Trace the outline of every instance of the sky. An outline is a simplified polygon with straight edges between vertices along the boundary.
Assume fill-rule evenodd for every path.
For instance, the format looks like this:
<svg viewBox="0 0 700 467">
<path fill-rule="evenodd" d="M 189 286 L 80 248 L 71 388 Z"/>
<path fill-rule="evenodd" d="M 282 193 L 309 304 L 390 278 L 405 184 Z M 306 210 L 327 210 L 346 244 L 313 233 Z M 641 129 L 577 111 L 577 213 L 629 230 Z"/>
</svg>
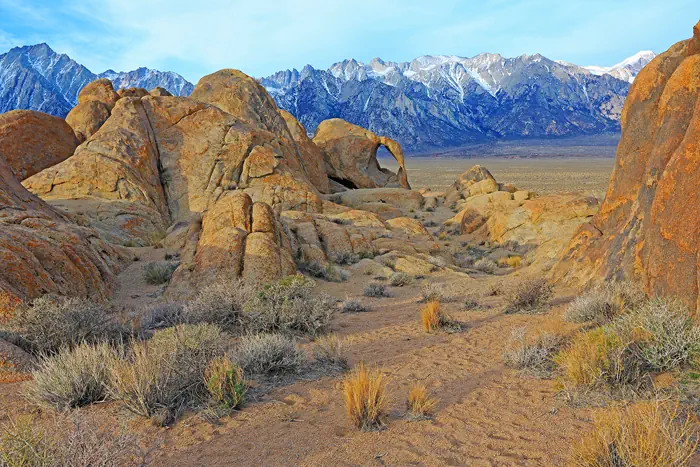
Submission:
<svg viewBox="0 0 700 467">
<path fill-rule="evenodd" d="M 202 76 L 222 68 L 237 68 L 252 76 L 261 77 L 289 68 L 301 69 L 306 63 L 321 69 L 348 57 L 367 62 L 374 57 L 395 61 L 407 61 L 422 55 L 454 55 L 470 57 L 483 52 L 499 53 L 507 57 L 539 53 L 549 58 L 584 65 L 610 66 L 641 50 L 665 51 L 671 44 L 692 36 L 692 27 L 700 18 L 700 0 L 297 0 L 0 0 L 0 54 L 12 47 L 47 42 L 55 51 L 66 54 L 96 73 L 110 69 L 127 72 L 140 66 L 178 72 L 194 83 Z"/>
</svg>

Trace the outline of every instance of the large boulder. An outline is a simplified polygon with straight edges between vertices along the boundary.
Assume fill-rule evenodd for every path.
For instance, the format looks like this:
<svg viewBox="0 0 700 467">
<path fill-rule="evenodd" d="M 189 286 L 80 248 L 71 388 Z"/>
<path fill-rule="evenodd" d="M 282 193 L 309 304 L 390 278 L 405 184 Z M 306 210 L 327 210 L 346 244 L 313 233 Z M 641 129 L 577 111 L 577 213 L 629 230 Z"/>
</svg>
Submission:
<svg viewBox="0 0 700 467">
<path fill-rule="evenodd" d="M 103 299 L 109 296 L 115 285 L 115 276 L 130 256 L 128 252 L 114 247 L 101 240 L 96 231 L 75 224 L 37 197 L 29 192 L 21 185 L 4 159 L 0 157 L 0 314 L 10 311 L 23 300 L 30 300 L 45 294 L 55 294 Z"/>
<path fill-rule="evenodd" d="M 94 134 L 106 122 L 110 115 L 113 108 L 120 97 L 114 90 L 110 80 L 103 78 L 94 81 L 85 86 L 80 92 L 78 96 L 78 104 L 70 111 L 66 117 L 66 122 L 72 127 L 79 142 L 81 143 Z"/>
<path fill-rule="evenodd" d="M 296 143 L 309 179 L 321 193 L 330 193 L 330 188 L 324 160 L 320 148 L 314 144 L 308 136 L 306 130 L 297 119 L 288 112 L 281 109 L 279 111 L 285 121 L 293 139 Z"/>
<path fill-rule="evenodd" d="M 604 202 L 598 214 L 580 228 L 562 255 L 554 276 L 572 284 L 579 285 L 613 279 L 633 279 L 642 281 L 648 293 L 678 296 L 695 310 L 700 304 L 700 192 L 700 110 L 700 23 L 697 23 L 692 39 L 675 44 L 666 52 L 658 56 L 639 73 L 630 89 L 622 114 L 622 136 L 618 147 L 616 163 Z"/>
<path fill-rule="evenodd" d="M 368 130 L 340 119 L 335 118 L 320 122 L 314 137 L 313 141 L 321 150 L 324 157 L 327 172 L 337 192 L 347 188 L 401 187 L 410 190 L 405 167 L 403 152 L 399 144 L 395 141 L 383 136 L 379 136 Z M 377 151 L 382 146 L 386 147 L 399 164 L 399 170 L 396 174 L 380 166 L 377 160 Z"/>
<path fill-rule="evenodd" d="M 475 165 L 463 173 L 450 187 L 445 193 L 444 197 L 447 203 L 453 203 L 457 201 L 481 194 L 488 194 L 499 191 L 499 185 L 493 176 L 486 168 L 479 165 Z"/>
<path fill-rule="evenodd" d="M 39 112 L 28 110 L 15 110 L 0 115 L 0 157 L 6 161 L 16 176 L 20 181 L 64 160 L 71 156 L 77 147 L 78 142 L 72 129 L 63 119 Z"/>
</svg>

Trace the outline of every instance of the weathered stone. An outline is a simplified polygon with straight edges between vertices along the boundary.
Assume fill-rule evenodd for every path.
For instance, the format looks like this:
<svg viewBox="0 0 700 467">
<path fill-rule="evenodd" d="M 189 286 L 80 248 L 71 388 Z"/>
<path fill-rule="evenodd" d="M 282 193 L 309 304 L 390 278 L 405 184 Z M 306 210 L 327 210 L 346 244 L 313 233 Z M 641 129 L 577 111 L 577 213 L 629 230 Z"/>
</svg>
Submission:
<svg viewBox="0 0 700 467">
<path fill-rule="evenodd" d="M 135 87 L 131 88 L 124 88 L 116 91 L 120 98 L 128 97 L 137 98 L 141 98 L 150 94 L 146 89 Z"/>
<path fill-rule="evenodd" d="M 391 219 L 386 221 L 392 230 L 400 230 L 406 232 L 410 236 L 430 236 L 430 234 L 421 222 L 415 219 L 404 217 L 398 217 L 400 218 Z"/>
<path fill-rule="evenodd" d="M 379 188 L 375 189 L 360 189 L 352 190 L 337 194 L 338 202 L 344 206 L 348 206 L 357 209 L 363 209 L 367 203 L 383 203 L 400 209 L 407 212 L 411 210 L 418 210 L 422 208 L 424 198 L 419 192 L 408 190 L 401 188 Z"/>
<path fill-rule="evenodd" d="M 403 152 L 399 144 L 395 141 L 382 136 L 378 136 L 370 131 L 336 118 L 324 121 L 320 123 L 314 136 L 313 141 L 321 150 L 325 161 L 326 171 L 332 180 L 347 188 L 364 188 L 399 187 L 410 189 L 405 168 Z M 399 170 L 396 174 L 379 166 L 377 159 L 377 150 L 382 146 L 386 147 L 399 164 Z"/>
<path fill-rule="evenodd" d="M 169 97 L 173 95 L 167 90 L 161 87 L 156 87 L 149 91 L 149 94 L 153 96 L 164 97 Z"/>
<path fill-rule="evenodd" d="M 308 177 L 312 184 L 322 193 L 330 193 L 330 189 L 328 177 L 326 171 L 324 159 L 320 149 L 308 136 L 304 127 L 287 111 L 280 109 L 279 111 L 286 123 L 290 133 L 295 142 L 299 152 Z"/>
<path fill-rule="evenodd" d="M 28 110 L 15 110 L 0 115 L 0 157 L 6 161 L 16 176 L 20 181 L 64 160 L 72 155 L 78 143 L 72 129 L 64 120 L 44 113 Z"/>
<path fill-rule="evenodd" d="M 80 92 L 78 96 L 78 103 L 69 113 L 66 118 L 66 122 L 72 127 L 74 131 L 79 143 L 81 143 L 97 132 L 102 125 L 106 122 L 110 115 L 113 108 L 120 97 L 114 90 L 110 80 L 102 78 L 94 81 L 85 86 Z"/>
<path fill-rule="evenodd" d="M 499 185 L 489 171 L 480 165 L 475 165 L 461 175 L 449 189 L 445 193 L 445 197 L 446 203 L 454 203 L 461 199 L 465 199 L 475 195 L 487 194 L 499 191 Z"/>
</svg>

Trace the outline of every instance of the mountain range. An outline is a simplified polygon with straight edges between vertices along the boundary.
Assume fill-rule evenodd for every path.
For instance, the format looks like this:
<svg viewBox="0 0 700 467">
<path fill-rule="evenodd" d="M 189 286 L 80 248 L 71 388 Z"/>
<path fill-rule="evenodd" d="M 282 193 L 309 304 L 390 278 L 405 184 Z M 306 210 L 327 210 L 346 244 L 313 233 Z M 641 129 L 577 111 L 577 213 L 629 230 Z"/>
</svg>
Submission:
<svg viewBox="0 0 700 467">
<path fill-rule="evenodd" d="M 576 136 L 618 132 L 622 107 L 630 85 L 641 68 L 656 56 L 653 52 L 643 51 L 612 67 L 584 66 L 549 59 L 539 54 L 507 58 L 498 54 L 484 53 L 471 58 L 452 56 L 423 56 L 408 62 L 391 62 L 375 58 L 366 64 L 350 58 L 323 70 L 307 65 L 300 72 L 296 69 L 281 71 L 259 80 L 279 106 L 293 114 L 311 134 L 324 119 L 338 117 L 399 141 L 410 152 L 456 147 L 470 143 L 506 139 Z M 107 71 L 96 75 L 66 55 L 56 53 L 46 44 L 14 48 L 0 56 L 0 112 L 16 109 L 33 109 L 64 117 L 77 102 L 78 91 L 90 81 L 103 77 L 110 79 L 116 88 L 133 87 L 151 88 L 161 86 L 175 95 L 189 96 L 194 86 L 177 73 L 141 68 L 128 72 Z"/>
</svg>

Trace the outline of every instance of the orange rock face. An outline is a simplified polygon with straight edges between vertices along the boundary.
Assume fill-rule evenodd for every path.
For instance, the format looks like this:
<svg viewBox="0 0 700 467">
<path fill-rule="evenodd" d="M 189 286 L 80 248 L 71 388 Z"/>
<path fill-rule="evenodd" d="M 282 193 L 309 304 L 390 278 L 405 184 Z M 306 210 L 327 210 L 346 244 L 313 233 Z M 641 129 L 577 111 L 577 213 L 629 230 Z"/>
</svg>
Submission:
<svg viewBox="0 0 700 467">
<path fill-rule="evenodd" d="M 9 165 L 18 179 L 22 180 L 64 160 L 72 155 L 77 146 L 78 142 L 71 128 L 63 119 L 39 112 L 28 110 L 15 110 L 0 115 L 0 158 L 4 159 Z"/>
<path fill-rule="evenodd" d="M 66 117 L 66 122 L 72 127 L 79 142 L 81 143 L 94 134 L 106 121 L 109 117 L 113 108 L 120 97 L 114 90 L 112 84 L 108 79 L 103 78 L 94 81 L 85 86 L 80 92 L 78 98 L 78 103 L 69 113 Z"/>
<path fill-rule="evenodd" d="M 331 179 L 335 191 L 342 191 L 346 188 L 362 188 L 399 187 L 410 189 L 405 169 L 403 152 L 399 144 L 395 141 L 385 137 L 381 137 L 366 129 L 349 123 L 341 119 L 334 118 L 321 122 L 313 139 L 314 143 L 320 148 L 324 158 L 328 175 Z M 386 147 L 399 164 L 399 171 L 395 174 L 387 169 L 381 168 L 377 160 L 377 150 L 382 146 Z"/>
<path fill-rule="evenodd" d="M 604 203 L 592 221 L 582 226 L 562 255 L 554 276 L 574 284 L 581 284 L 614 278 L 641 279 L 649 293 L 678 296 L 694 309 L 699 306 L 700 268 L 700 135 L 700 23 L 697 23 L 692 40 L 679 42 L 657 57 L 642 70 L 631 87 L 622 115 L 622 137 L 618 148 L 616 164 Z"/>
</svg>

